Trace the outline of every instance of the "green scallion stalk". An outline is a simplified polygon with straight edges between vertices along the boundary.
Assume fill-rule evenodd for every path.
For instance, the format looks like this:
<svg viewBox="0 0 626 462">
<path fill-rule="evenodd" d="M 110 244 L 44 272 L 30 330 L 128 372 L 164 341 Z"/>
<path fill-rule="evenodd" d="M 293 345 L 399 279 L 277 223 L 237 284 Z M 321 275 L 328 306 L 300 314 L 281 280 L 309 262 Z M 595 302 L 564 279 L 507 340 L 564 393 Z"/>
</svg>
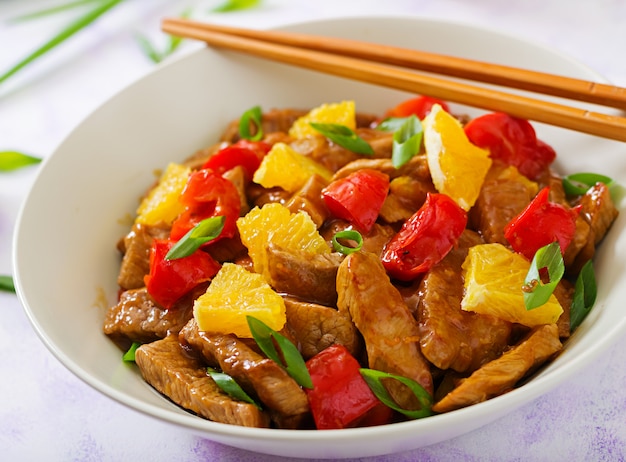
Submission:
<svg viewBox="0 0 626 462">
<path fill-rule="evenodd" d="M 596 301 L 597 293 L 597 287 L 594 268 L 591 259 L 584 264 L 575 283 L 575 290 L 570 311 L 570 331 L 573 332 L 582 322 L 591 310 Z"/>
<path fill-rule="evenodd" d="M 159 51 L 155 45 L 145 36 L 141 34 L 136 34 L 135 37 L 141 49 L 148 58 L 155 63 L 159 63 L 171 55 L 176 51 L 183 41 L 181 37 L 169 35 L 167 45 L 163 51 Z M 191 10 L 186 10 L 179 16 L 182 18 L 188 18 L 191 14 Z"/>
<path fill-rule="evenodd" d="M 239 120 L 239 134 L 241 138 L 253 141 L 257 141 L 261 140 L 263 136 L 262 123 L 262 111 L 260 106 L 254 106 L 243 113 Z M 254 133 L 251 132 L 251 126 L 254 127 Z"/>
<path fill-rule="evenodd" d="M 362 138 L 357 135 L 352 129 L 344 125 L 328 123 L 317 123 L 311 122 L 310 126 L 334 143 L 346 149 L 358 154 L 369 155 L 373 155 L 374 151 L 370 144 Z"/>
<path fill-rule="evenodd" d="M 408 378 L 372 369 L 362 368 L 360 372 L 366 382 L 377 398 L 387 406 L 396 411 L 412 419 L 417 419 L 427 417 L 432 415 L 432 410 L 433 398 L 420 384 L 413 380 Z M 418 400 L 421 409 L 413 410 L 402 409 L 392 398 L 381 381 L 386 379 L 391 379 L 396 380 L 408 387 Z"/>
<path fill-rule="evenodd" d="M 216 7 L 211 10 L 213 12 L 228 12 L 239 11 L 249 9 L 259 6 L 261 4 L 261 0 L 226 0 L 223 4 Z"/>
<path fill-rule="evenodd" d="M 345 230 L 336 233 L 332 238 L 332 242 L 334 250 L 343 254 L 348 255 L 352 253 L 357 252 L 362 248 L 363 244 L 363 237 L 358 231 L 354 230 Z M 339 241 L 340 239 L 354 241 L 355 245 L 354 247 L 342 245 Z"/>
<path fill-rule="evenodd" d="M 8 275 L 0 275 L 0 291 L 15 293 L 16 289 L 15 288 L 14 282 L 12 277 Z"/>
<path fill-rule="evenodd" d="M 393 137 L 392 160 L 392 164 L 396 169 L 405 164 L 419 152 L 422 141 L 423 131 L 421 123 L 417 117 L 413 115 L 406 118 L 405 122 L 395 131 Z"/>
<path fill-rule="evenodd" d="M 30 20 L 37 19 L 80 7 L 93 3 L 102 3 L 104 0 L 75 0 L 66 3 L 30 13 L 25 14 L 11 18 L 7 21 L 10 23 L 16 23 Z"/>
<path fill-rule="evenodd" d="M 563 177 L 562 182 L 564 190 L 567 195 L 576 196 L 585 194 L 587 190 L 599 182 L 603 183 L 609 188 L 614 185 L 614 180 L 607 176 L 594 173 L 576 173 Z"/>
<path fill-rule="evenodd" d="M 15 170 L 31 165 L 40 163 L 42 160 L 41 158 L 20 152 L 14 151 L 0 151 L 0 172 L 6 172 Z"/>
<path fill-rule="evenodd" d="M 232 377 L 227 374 L 218 371 L 210 367 L 207 368 L 207 373 L 213 380 L 219 388 L 230 396 L 238 400 L 246 402 L 254 405 L 261 410 L 261 406 L 250 397 Z"/>
<path fill-rule="evenodd" d="M 554 291 L 557 285 L 563 276 L 565 269 L 560 247 L 557 241 L 538 249 L 534 256 L 524 282 L 523 293 L 526 310 L 532 310 L 546 303 Z M 541 271 L 546 268 L 549 281 L 546 283 L 542 282 Z"/>
<path fill-rule="evenodd" d="M 254 339 L 261 350 L 267 357 L 283 367 L 292 378 L 302 387 L 309 388 L 313 387 L 312 381 L 304 360 L 295 345 L 285 337 L 271 328 L 261 321 L 251 316 L 246 317 L 251 332 Z M 279 353 L 276 348 L 275 343 L 281 351 Z"/>
<path fill-rule="evenodd" d="M 186 257 L 192 254 L 204 244 L 217 238 L 223 230 L 225 219 L 224 215 L 205 219 L 199 223 L 182 237 L 167 253 L 165 260 L 172 260 Z"/>
<path fill-rule="evenodd" d="M 138 342 L 133 342 L 129 349 L 127 351 L 123 356 L 123 361 L 126 362 L 135 362 L 135 353 L 138 347 L 142 344 Z"/>
</svg>

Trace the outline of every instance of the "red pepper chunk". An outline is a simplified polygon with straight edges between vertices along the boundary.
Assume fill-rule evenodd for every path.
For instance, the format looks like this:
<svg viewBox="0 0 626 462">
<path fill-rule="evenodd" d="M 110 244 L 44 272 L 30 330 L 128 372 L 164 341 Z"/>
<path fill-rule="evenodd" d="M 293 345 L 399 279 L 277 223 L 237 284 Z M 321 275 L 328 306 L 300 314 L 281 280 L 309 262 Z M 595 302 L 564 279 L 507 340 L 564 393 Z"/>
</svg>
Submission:
<svg viewBox="0 0 626 462">
<path fill-rule="evenodd" d="M 414 115 L 422 121 L 428 114 L 434 105 L 439 104 L 446 112 L 450 112 L 447 103 L 437 98 L 426 96 L 418 96 L 402 102 L 388 111 L 385 115 L 387 117 L 399 117 L 397 118 L 407 117 Z"/>
<path fill-rule="evenodd" d="M 471 120 L 464 129 L 469 140 L 474 144 L 490 151 L 490 158 L 500 160 L 507 165 L 515 166 L 523 175 L 533 180 L 537 179 L 549 166 L 555 160 L 556 156 L 554 149 L 537 138 L 534 128 L 527 120 L 513 117 L 504 113 L 490 113 Z"/>
<path fill-rule="evenodd" d="M 427 271 L 434 265 L 443 259 L 457 242 L 467 223 L 467 214 L 454 200 L 445 194 L 429 194 L 425 202 L 419 210 L 405 222 L 400 230 L 385 246 L 381 260 L 389 275 L 399 280 L 410 281 Z"/>
<path fill-rule="evenodd" d="M 336 429 L 361 426 L 371 426 L 389 423 L 394 412 L 385 405 L 376 397 L 360 374 L 360 364 L 343 345 L 334 344 L 319 353 L 307 361 L 306 365 L 311 377 L 313 385 L 313 389 L 305 389 L 316 426 L 318 430 Z"/>
<path fill-rule="evenodd" d="M 212 244 L 221 238 L 233 237 L 236 232 L 236 221 L 239 217 L 241 206 L 239 194 L 233 183 L 216 172 L 204 168 L 191 174 L 179 200 L 185 205 L 185 209 L 173 223 L 170 235 L 171 240 L 178 240 L 204 219 L 216 216 L 225 216 L 224 227 L 219 237 L 211 242 Z"/>
<path fill-rule="evenodd" d="M 548 197 L 550 191 L 549 187 L 544 187 L 524 210 L 504 227 L 504 235 L 515 251 L 525 256 L 528 260 L 532 260 L 537 250 L 544 246 L 556 241 L 560 245 L 562 255 L 573 239 L 576 229 L 576 220 L 579 214 L 581 206 L 577 206 L 573 208 L 567 208 L 557 203 L 549 202 Z"/>
<path fill-rule="evenodd" d="M 338 179 L 329 184 L 322 192 L 323 199 L 331 214 L 338 218 L 348 221 L 364 233 L 368 233 L 376 221 L 381 208 L 387 196 L 389 189 L 389 177 L 385 173 L 370 169 L 361 169 L 343 178 Z"/>
<path fill-rule="evenodd" d="M 175 242 L 170 240 L 163 240 L 155 239 L 150 250 L 150 272 L 144 279 L 148 292 L 157 303 L 167 309 L 171 308 L 175 302 L 199 284 L 213 278 L 220 268 L 220 264 L 204 251 L 198 250 L 189 256 L 172 260 L 165 260 L 165 257 Z"/>
<path fill-rule="evenodd" d="M 235 167 L 240 166 L 244 169 L 247 181 L 251 179 L 258 168 L 264 156 L 268 153 L 271 148 L 270 144 L 261 141 L 256 142 L 245 140 L 240 140 L 234 144 L 226 147 L 213 154 L 205 163 L 202 168 L 209 169 L 221 174 Z"/>
</svg>

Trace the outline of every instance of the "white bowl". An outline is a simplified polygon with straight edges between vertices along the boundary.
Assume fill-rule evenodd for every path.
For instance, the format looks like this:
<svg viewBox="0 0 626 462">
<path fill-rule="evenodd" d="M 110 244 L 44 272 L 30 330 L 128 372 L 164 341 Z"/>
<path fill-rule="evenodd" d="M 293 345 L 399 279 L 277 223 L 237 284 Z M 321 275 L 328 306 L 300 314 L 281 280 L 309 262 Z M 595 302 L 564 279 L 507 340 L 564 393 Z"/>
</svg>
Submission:
<svg viewBox="0 0 626 462">
<path fill-rule="evenodd" d="M 151 389 L 140 376 L 135 367 L 121 362 L 120 350 L 101 332 L 105 308 L 116 299 L 119 256 L 114 243 L 125 233 L 140 196 L 154 180 L 154 171 L 214 142 L 227 123 L 251 106 L 307 108 L 326 102 L 354 99 L 359 110 L 380 112 L 410 95 L 323 75 L 228 52 L 203 49 L 161 67 L 112 98 L 80 124 L 43 166 L 22 210 L 15 237 L 14 270 L 17 291 L 38 334 L 50 350 L 68 369 L 100 392 L 132 408 L 215 441 L 263 453 L 297 457 L 333 458 L 370 456 L 409 450 L 458 436 L 493 421 L 549 391 L 599 355 L 624 328 L 623 300 L 626 296 L 626 252 L 623 196 L 616 201 L 621 214 L 597 254 L 596 265 L 599 293 L 595 308 L 570 340 L 562 354 L 529 383 L 505 395 L 468 408 L 420 420 L 379 427 L 330 431 L 302 431 L 246 428 L 207 421 L 183 411 Z M 502 63 L 590 79 L 601 79 L 586 67 L 551 50 L 495 32 L 464 25 L 413 18 L 358 18 L 298 24 L 288 28 L 311 33 L 351 37 Z M 626 185 L 626 165 L 623 144 L 552 127 L 536 125 L 540 137 L 555 148 L 559 156 L 556 168 L 565 173 L 592 171 L 608 175 Z M 454 107 L 474 114 L 472 109 Z"/>
</svg>

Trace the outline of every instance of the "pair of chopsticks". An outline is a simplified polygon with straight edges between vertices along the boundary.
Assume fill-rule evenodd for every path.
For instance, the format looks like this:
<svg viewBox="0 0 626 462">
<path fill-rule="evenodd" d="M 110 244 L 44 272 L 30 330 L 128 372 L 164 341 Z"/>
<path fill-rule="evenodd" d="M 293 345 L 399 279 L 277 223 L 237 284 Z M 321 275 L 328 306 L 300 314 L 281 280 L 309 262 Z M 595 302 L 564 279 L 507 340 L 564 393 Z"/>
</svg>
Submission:
<svg viewBox="0 0 626 462">
<path fill-rule="evenodd" d="M 165 18 L 162 23 L 162 31 L 175 36 L 200 40 L 212 46 L 229 49 L 287 64 L 346 78 L 433 97 L 491 111 L 504 112 L 514 116 L 616 140 L 626 141 L 626 118 L 564 105 L 415 72 L 417 70 L 508 87 L 626 110 L 626 88 L 505 66 L 378 44 L 350 40 L 276 31 L 264 31 L 221 26 L 178 18 Z"/>
</svg>

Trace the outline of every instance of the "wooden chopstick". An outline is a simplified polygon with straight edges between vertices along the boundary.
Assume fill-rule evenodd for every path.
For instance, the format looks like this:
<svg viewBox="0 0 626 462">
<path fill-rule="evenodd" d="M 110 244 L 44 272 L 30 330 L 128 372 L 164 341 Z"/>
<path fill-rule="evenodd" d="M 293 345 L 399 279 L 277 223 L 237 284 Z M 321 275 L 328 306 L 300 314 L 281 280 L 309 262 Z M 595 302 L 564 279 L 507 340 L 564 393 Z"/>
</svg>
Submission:
<svg viewBox="0 0 626 462">
<path fill-rule="evenodd" d="M 505 112 L 515 116 L 616 140 L 626 141 L 626 118 L 604 114 L 473 85 L 439 78 L 398 68 L 396 62 L 392 65 L 378 64 L 362 59 L 315 50 L 317 37 L 308 36 L 309 50 L 258 39 L 279 33 L 272 31 L 252 31 L 237 35 L 242 29 L 235 29 L 235 35 L 230 34 L 230 28 L 219 26 L 219 31 L 214 30 L 215 26 L 199 22 L 176 18 L 167 18 L 162 23 L 162 31 L 176 36 L 201 40 L 212 46 L 221 47 L 272 60 L 342 77 L 414 93 L 427 95 L 454 102 L 487 110 Z M 323 39 L 329 44 L 337 39 Z M 367 47 L 371 44 L 360 45 Z"/>
</svg>

